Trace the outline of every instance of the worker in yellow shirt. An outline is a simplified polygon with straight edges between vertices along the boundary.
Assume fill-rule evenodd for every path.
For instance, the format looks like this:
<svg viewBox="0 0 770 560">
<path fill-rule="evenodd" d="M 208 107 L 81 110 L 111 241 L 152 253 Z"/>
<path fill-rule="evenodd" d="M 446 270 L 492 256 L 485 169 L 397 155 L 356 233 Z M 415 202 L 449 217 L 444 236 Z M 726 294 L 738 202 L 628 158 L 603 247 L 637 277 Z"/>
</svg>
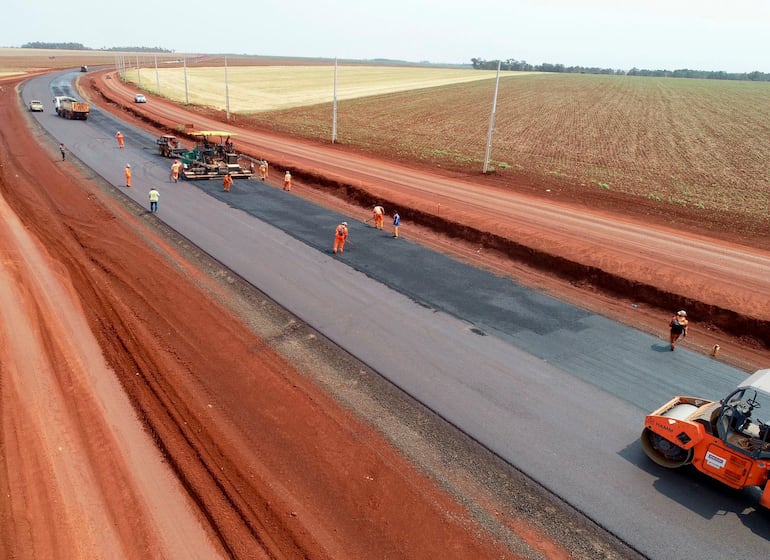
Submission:
<svg viewBox="0 0 770 560">
<path fill-rule="evenodd" d="M 151 213 L 154 213 L 158 211 L 159 194 L 158 190 L 153 186 L 149 192 L 150 210 Z"/>
</svg>

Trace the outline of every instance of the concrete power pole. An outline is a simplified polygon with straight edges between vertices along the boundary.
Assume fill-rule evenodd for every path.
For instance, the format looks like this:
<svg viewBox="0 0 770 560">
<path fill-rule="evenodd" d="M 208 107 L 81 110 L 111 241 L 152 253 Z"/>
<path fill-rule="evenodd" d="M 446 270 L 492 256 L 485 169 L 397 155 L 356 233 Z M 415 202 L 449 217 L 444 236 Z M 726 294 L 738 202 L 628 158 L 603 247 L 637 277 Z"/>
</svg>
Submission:
<svg viewBox="0 0 770 560">
<path fill-rule="evenodd" d="M 485 157 L 482 172 L 486 174 L 489 168 L 489 162 L 491 151 L 492 138 L 493 134 L 497 100 L 501 65 L 501 61 L 499 59 L 498 64 L 492 109 L 490 119 L 487 142 Z"/>
<path fill-rule="evenodd" d="M 229 93 L 228 71 L 227 60 L 227 56 L 224 60 L 225 76 L 226 110 L 226 120 L 230 121 Z"/>
<path fill-rule="evenodd" d="M 337 133 L 337 72 L 338 68 L 337 59 L 335 58 L 334 72 L 333 89 L 333 115 L 331 143 L 336 143 Z"/>
<path fill-rule="evenodd" d="M 183 70 L 184 76 L 185 98 L 185 104 L 189 106 L 189 100 L 188 81 L 187 74 L 186 55 L 183 59 Z"/>
</svg>

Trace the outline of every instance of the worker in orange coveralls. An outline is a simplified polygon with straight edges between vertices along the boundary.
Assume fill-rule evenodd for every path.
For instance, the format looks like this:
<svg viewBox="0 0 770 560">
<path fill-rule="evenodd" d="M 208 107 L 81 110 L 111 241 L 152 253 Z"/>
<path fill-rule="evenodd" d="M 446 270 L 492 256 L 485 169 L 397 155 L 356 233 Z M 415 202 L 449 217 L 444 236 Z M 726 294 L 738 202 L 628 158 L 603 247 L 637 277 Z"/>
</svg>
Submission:
<svg viewBox="0 0 770 560">
<path fill-rule="evenodd" d="M 125 181 L 126 187 L 131 187 L 131 177 L 132 175 L 131 168 L 130 164 L 126 164 L 124 171 L 125 173 Z"/>
<path fill-rule="evenodd" d="M 372 213 L 373 211 L 374 227 L 381 230 L 382 230 L 384 226 L 384 221 L 385 209 L 380 205 L 378 204 L 373 207 Z"/>
<path fill-rule="evenodd" d="M 341 255 L 344 251 L 344 246 L 349 234 L 347 222 L 343 222 L 337 226 L 335 233 L 335 239 L 333 248 L 333 252 L 335 255 L 338 251 Z"/>
<path fill-rule="evenodd" d="M 124 148 L 124 138 L 121 132 L 119 131 L 118 131 L 115 136 L 116 137 L 119 148 Z"/>
<path fill-rule="evenodd" d="M 233 179 L 229 172 L 224 176 L 223 181 L 223 191 L 228 192 L 230 192 L 233 181 Z"/>
<path fill-rule="evenodd" d="M 179 174 L 180 170 L 182 166 L 181 162 L 179 160 L 175 160 L 173 164 L 171 166 L 171 178 L 174 183 L 178 182 Z"/>
<path fill-rule="evenodd" d="M 291 190 L 292 177 L 291 174 L 288 170 L 285 172 L 284 181 L 284 189 L 282 190 L 289 191 Z"/>
<path fill-rule="evenodd" d="M 268 173 L 268 163 L 265 159 L 260 162 L 259 168 L 260 178 L 261 181 L 265 181 L 267 177 Z"/>
</svg>

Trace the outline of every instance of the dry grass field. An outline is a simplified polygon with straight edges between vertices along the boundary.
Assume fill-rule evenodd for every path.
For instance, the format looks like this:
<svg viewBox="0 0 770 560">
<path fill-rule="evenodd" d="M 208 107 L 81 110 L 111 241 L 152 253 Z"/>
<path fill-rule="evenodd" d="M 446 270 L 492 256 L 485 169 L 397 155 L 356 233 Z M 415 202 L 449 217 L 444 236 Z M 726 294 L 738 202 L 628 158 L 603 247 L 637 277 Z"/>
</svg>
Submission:
<svg viewBox="0 0 770 560">
<path fill-rule="evenodd" d="M 189 103 L 225 109 L 229 98 L 230 111 L 244 114 L 285 109 L 332 102 L 334 93 L 334 67 L 327 65 L 298 65 L 288 66 L 263 65 L 259 66 L 227 66 L 227 98 L 226 96 L 224 67 L 188 67 L 186 72 Z M 495 72 L 457 69 L 393 66 L 353 66 L 339 65 L 337 72 L 337 99 L 341 100 L 435 87 L 450 84 L 490 80 L 495 77 Z M 141 73 L 135 68 L 126 69 L 125 80 L 138 84 L 149 92 L 180 101 L 185 101 L 185 68 L 155 68 L 141 68 Z"/>
</svg>

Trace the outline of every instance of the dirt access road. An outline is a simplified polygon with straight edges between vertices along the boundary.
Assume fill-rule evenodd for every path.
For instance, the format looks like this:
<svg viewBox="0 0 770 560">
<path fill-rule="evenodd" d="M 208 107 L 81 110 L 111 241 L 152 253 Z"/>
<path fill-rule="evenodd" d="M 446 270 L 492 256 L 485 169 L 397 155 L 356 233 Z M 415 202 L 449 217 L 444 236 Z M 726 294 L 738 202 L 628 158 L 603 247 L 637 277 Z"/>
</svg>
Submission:
<svg viewBox="0 0 770 560">
<path fill-rule="evenodd" d="M 368 379 L 354 359 L 339 353 L 266 299 L 217 268 L 137 208 L 69 161 L 62 161 L 51 139 L 30 133 L 13 78 L 0 82 L 0 246 L 3 250 L 0 271 L 0 496 L 0 558 L 188 558 L 622 558 L 629 552 L 522 481 L 513 480 L 510 473 L 493 481 L 510 492 L 504 501 L 457 464 L 456 449 L 445 447 L 450 460 L 433 450 L 427 428 L 432 419 L 410 412 L 416 426 L 394 426 L 423 450 L 419 461 L 410 462 L 378 432 L 322 390 L 309 372 L 331 378 L 346 371 L 351 387 Z M 474 467 L 488 476 L 496 461 L 473 455 Z"/>
</svg>

